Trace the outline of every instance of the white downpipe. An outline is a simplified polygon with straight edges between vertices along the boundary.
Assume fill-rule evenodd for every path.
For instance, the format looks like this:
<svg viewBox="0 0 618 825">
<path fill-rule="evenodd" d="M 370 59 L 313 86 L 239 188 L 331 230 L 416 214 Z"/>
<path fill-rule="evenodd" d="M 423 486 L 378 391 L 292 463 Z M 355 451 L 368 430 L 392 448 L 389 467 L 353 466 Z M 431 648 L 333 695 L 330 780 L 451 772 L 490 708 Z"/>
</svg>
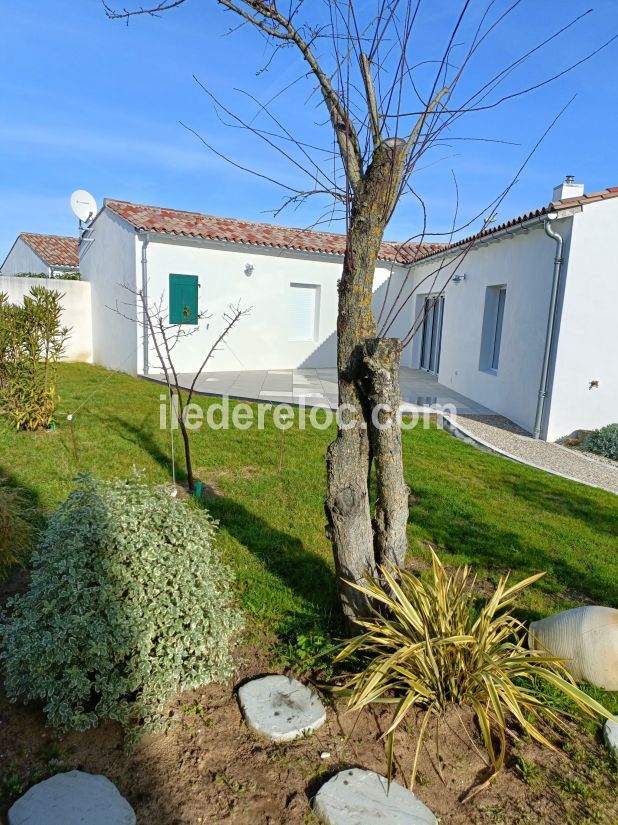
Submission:
<svg viewBox="0 0 618 825">
<path fill-rule="evenodd" d="M 141 267 L 142 273 L 142 290 L 143 308 L 142 312 L 143 336 L 143 367 L 142 371 L 143 375 L 149 375 L 149 344 L 147 307 L 148 305 L 148 271 L 147 248 L 149 241 L 149 234 L 142 235 Z"/>
<path fill-rule="evenodd" d="M 556 251 L 554 262 L 552 285 L 543 359 L 533 435 L 536 440 L 540 438 L 547 391 L 550 357 L 556 319 L 557 303 L 560 280 L 561 268 L 563 260 L 563 237 L 552 229 L 551 220 L 553 216 L 546 216 L 543 220 L 544 229 L 546 234 L 556 242 Z"/>
</svg>

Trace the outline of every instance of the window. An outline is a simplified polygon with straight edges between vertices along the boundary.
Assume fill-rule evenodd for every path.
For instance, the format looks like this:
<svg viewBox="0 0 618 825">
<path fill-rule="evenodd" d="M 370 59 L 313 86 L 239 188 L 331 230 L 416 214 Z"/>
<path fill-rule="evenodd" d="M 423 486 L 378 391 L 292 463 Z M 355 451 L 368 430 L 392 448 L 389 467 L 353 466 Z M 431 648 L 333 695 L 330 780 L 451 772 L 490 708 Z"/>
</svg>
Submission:
<svg viewBox="0 0 618 825">
<path fill-rule="evenodd" d="M 481 351 L 479 369 L 495 373 L 498 371 L 500 356 L 503 325 L 506 297 L 506 286 L 489 286 L 486 291 L 481 347 Z"/>
<path fill-rule="evenodd" d="M 499 361 L 501 340 L 506 292 L 506 288 L 502 288 L 498 290 L 498 302 L 493 340 L 492 357 L 491 368 L 497 370 Z"/>
<path fill-rule="evenodd" d="M 199 320 L 198 303 L 198 293 L 199 285 L 197 275 L 169 274 L 169 318 L 170 324 L 184 324 L 197 325 Z"/>
<path fill-rule="evenodd" d="M 318 338 L 318 323 L 320 287 L 316 285 L 296 283 L 290 283 L 288 302 L 288 340 L 293 341 L 312 341 Z"/>
<path fill-rule="evenodd" d="M 439 370 L 444 306 L 444 296 L 440 295 L 428 296 L 424 299 L 423 318 L 423 323 L 421 343 L 420 368 L 438 375 Z"/>
</svg>

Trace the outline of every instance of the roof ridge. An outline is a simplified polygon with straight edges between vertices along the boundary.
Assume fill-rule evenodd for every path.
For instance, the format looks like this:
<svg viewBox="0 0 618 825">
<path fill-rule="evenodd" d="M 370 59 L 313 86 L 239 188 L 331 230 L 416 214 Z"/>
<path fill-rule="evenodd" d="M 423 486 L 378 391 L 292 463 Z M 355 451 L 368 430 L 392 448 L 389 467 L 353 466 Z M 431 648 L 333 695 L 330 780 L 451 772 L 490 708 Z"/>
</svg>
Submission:
<svg viewBox="0 0 618 825">
<path fill-rule="evenodd" d="M 53 233 L 40 233 L 21 231 L 18 237 L 29 236 L 33 237 L 48 238 L 57 238 L 63 240 L 78 241 L 77 236 L 65 235 L 60 235 Z"/>
<path fill-rule="evenodd" d="M 139 230 L 147 231 L 250 245 L 327 254 L 344 255 L 346 234 L 320 230 L 289 226 L 240 218 L 210 215 L 203 213 L 106 198 L 103 205 Z M 442 244 L 426 242 L 382 241 L 378 260 L 388 260 L 399 263 L 409 263 L 419 250 L 434 249 Z"/>
<path fill-rule="evenodd" d="M 191 210 L 186 210 L 140 203 L 106 198 L 103 205 L 107 207 L 111 203 L 117 203 L 129 206 L 147 209 L 151 209 L 174 212 L 182 214 L 197 216 L 214 220 L 233 221 L 233 222 L 278 229 L 301 232 L 305 233 L 309 232 L 320 235 L 324 235 L 339 238 L 344 237 L 344 233 L 314 229 L 315 228 L 306 228 L 250 219 L 229 216 L 213 215 L 208 213 Z M 390 241 L 384 241 L 383 243 L 395 244 L 408 242 Z"/>
<path fill-rule="evenodd" d="M 467 244 L 472 244 L 476 241 L 524 223 L 533 219 L 542 217 L 553 211 L 565 211 L 576 206 L 583 206 L 618 197 L 618 186 L 595 192 L 551 202 L 546 205 L 486 229 L 453 242 L 443 245 L 438 249 L 428 251 L 420 254 L 415 258 L 414 263 L 427 259 L 437 254 L 444 253 L 454 248 Z"/>
</svg>

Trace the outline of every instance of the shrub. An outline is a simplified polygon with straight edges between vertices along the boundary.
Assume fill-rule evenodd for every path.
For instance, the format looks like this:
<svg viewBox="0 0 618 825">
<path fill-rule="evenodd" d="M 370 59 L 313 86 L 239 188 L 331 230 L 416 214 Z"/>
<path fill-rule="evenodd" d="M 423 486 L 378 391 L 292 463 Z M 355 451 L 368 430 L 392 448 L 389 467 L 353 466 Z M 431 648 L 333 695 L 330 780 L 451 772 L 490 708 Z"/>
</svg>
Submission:
<svg viewBox="0 0 618 825">
<path fill-rule="evenodd" d="M 232 573 L 220 560 L 214 545 L 216 523 L 204 509 L 172 498 L 168 489 L 148 487 L 137 478 L 130 481 L 100 482 L 82 474 L 76 489 L 51 517 L 34 556 L 30 590 L 8 602 L 12 615 L 3 625 L 1 657 L 5 664 L 7 693 L 11 699 L 40 700 L 50 723 L 63 729 L 85 730 L 107 719 L 120 721 L 132 736 L 137 732 L 127 726 L 138 721 L 146 731 L 160 724 L 163 705 L 172 694 L 230 676 L 232 669 L 230 650 L 234 636 L 241 626 L 241 615 L 232 605 Z"/>
<path fill-rule="evenodd" d="M 77 270 L 55 270 L 51 275 L 43 272 L 39 273 L 27 272 L 23 272 L 15 273 L 14 277 L 46 279 L 67 280 L 81 280 L 81 273 Z"/>
<path fill-rule="evenodd" d="M 0 478 L 0 579 L 4 578 L 9 569 L 22 561 L 33 542 L 35 533 L 35 514 L 33 509 L 20 491 L 7 485 L 5 481 Z"/>
<path fill-rule="evenodd" d="M 548 707 L 548 700 L 540 691 L 544 683 L 564 695 L 588 714 L 609 715 L 603 707 L 578 688 L 559 660 L 525 647 L 526 629 L 509 611 L 517 593 L 540 578 L 542 573 L 507 588 L 507 577 L 501 578 L 494 593 L 479 610 L 475 610 L 475 580 L 467 567 L 460 568 L 450 577 L 434 552 L 431 582 L 425 583 L 406 570 L 391 571 L 381 568 L 384 584 L 370 578 L 366 586 L 353 585 L 381 607 L 372 618 L 357 623 L 367 631 L 345 645 L 335 660 L 342 661 L 361 655 L 369 658 L 365 668 L 345 679 L 339 690 L 349 695 L 349 708 L 360 709 L 374 702 L 395 703 L 394 715 L 386 733 L 389 780 L 392 775 L 395 732 L 410 712 L 421 709 L 422 717 L 411 780 L 414 785 L 419 753 L 430 717 L 443 715 L 450 705 L 467 705 L 473 708 L 495 774 L 504 764 L 510 716 L 531 739 L 550 748 L 554 747 L 540 729 L 543 719 L 560 725 L 559 709 Z"/>
<path fill-rule="evenodd" d="M 618 423 L 613 423 L 589 433 L 582 444 L 584 450 L 618 461 Z"/>
<path fill-rule="evenodd" d="M 57 363 L 62 354 L 69 330 L 61 324 L 61 293 L 38 286 L 31 288 L 29 295 L 25 296 L 23 306 L 9 304 L 7 295 L 0 292 L 0 410 L 12 420 L 17 430 L 34 430 L 49 427 L 57 404 L 56 387 Z"/>
</svg>

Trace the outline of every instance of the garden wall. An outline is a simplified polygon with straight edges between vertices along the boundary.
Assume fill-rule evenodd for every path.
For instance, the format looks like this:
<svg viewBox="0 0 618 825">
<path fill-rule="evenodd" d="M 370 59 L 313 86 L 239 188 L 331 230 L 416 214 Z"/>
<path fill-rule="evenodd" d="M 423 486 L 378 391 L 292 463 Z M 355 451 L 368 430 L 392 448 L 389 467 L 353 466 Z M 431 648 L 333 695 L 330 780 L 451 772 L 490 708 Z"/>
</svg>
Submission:
<svg viewBox="0 0 618 825">
<path fill-rule="evenodd" d="M 41 286 L 59 291 L 63 297 L 61 301 L 63 309 L 62 320 L 63 324 L 71 329 L 70 336 L 67 341 L 63 360 L 93 363 L 92 340 L 91 285 L 86 282 L 56 279 L 52 280 L 37 278 L 2 276 L 0 280 L 0 292 L 8 293 L 9 303 L 22 304 L 24 295 L 28 294 L 32 286 Z"/>
</svg>

